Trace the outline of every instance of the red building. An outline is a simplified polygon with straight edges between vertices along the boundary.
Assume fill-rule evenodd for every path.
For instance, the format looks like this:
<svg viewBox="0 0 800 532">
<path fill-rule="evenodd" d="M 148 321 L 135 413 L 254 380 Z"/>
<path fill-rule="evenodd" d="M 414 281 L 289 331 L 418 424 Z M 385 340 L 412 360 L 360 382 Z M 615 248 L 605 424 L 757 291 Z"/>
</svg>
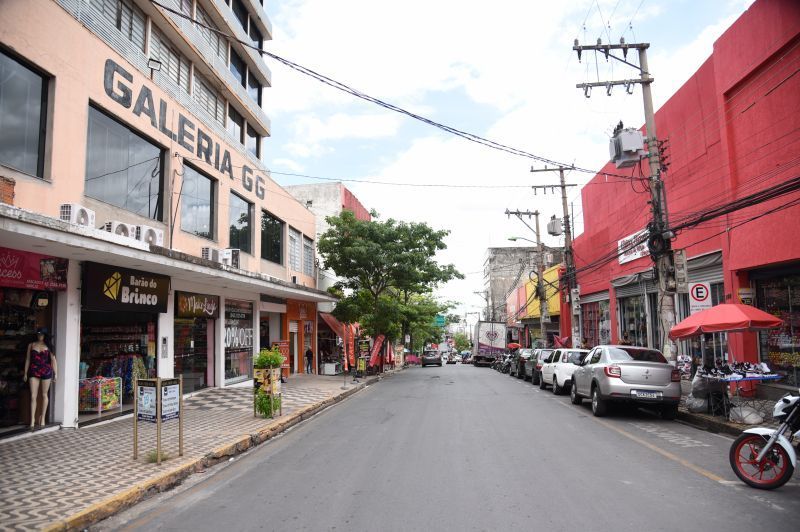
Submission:
<svg viewBox="0 0 800 532">
<path fill-rule="evenodd" d="M 800 4 L 795 0 L 758 0 L 715 42 L 712 55 L 655 115 L 659 140 L 668 140 L 669 169 L 663 176 L 666 190 L 670 225 L 674 226 L 687 216 L 774 186 L 800 175 Z M 796 192 L 723 216 L 679 233 L 672 248 L 686 250 L 690 282 L 709 282 L 711 303 L 747 301 L 784 319 L 786 327 L 772 333 L 717 335 L 707 340 L 718 358 L 766 362 L 786 376 L 780 383 L 797 388 L 800 382 L 800 193 Z M 660 346 L 657 315 L 658 310 L 652 260 L 646 254 L 621 256 L 601 266 L 603 257 L 616 250 L 620 241 L 646 228 L 650 215 L 646 182 L 607 175 L 629 173 L 609 163 L 582 189 L 584 231 L 574 242 L 580 297 L 580 332 L 592 344 L 618 342 L 624 331 L 638 345 Z M 678 321 L 690 313 L 689 295 L 676 295 Z M 562 312 L 562 335 L 571 335 L 570 313 Z M 696 347 L 685 341 L 678 346 L 680 355 L 689 355 Z M 648 175 L 646 160 L 641 166 L 644 177 Z"/>
</svg>

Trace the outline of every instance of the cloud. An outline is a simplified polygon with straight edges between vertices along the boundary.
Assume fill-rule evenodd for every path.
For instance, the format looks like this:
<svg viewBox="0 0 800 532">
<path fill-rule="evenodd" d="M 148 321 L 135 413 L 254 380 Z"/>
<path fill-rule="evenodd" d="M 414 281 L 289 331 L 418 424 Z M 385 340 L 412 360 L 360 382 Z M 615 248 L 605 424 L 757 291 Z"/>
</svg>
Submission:
<svg viewBox="0 0 800 532">
<path fill-rule="evenodd" d="M 321 119 L 316 115 L 306 115 L 300 116 L 293 122 L 292 127 L 296 137 L 303 138 L 306 142 L 314 144 L 329 140 L 338 140 L 350 138 L 380 138 L 395 135 L 402 121 L 401 116 L 387 112 L 382 114 L 370 114 L 350 115 L 342 113 L 337 113 L 325 119 Z"/>
<path fill-rule="evenodd" d="M 287 169 L 298 173 L 304 171 L 304 166 L 300 164 L 293 160 L 286 158 L 278 158 L 272 160 L 272 170 L 283 169 Z"/>
</svg>

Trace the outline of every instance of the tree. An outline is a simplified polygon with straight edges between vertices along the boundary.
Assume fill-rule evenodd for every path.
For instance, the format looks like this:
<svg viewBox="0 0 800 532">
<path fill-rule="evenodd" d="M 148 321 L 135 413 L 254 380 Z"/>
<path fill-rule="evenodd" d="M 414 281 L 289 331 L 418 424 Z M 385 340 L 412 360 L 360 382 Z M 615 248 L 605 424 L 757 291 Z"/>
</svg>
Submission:
<svg viewBox="0 0 800 532">
<path fill-rule="evenodd" d="M 455 349 L 459 352 L 467 350 L 471 347 L 471 343 L 469 339 L 466 334 L 462 333 L 456 333 L 453 338 Z"/>
</svg>

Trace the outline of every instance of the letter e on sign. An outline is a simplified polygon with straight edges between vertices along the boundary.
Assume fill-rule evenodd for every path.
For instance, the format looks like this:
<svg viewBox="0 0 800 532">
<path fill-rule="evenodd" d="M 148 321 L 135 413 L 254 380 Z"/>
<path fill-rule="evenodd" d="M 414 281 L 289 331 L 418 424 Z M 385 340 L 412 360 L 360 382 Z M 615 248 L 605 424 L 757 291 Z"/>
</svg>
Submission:
<svg viewBox="0 0 800 532">
<path fill-rule="evenodd" d="M 708 283 L 690 283 L 689 290 L 689 300 L 690 306 L 689 310 L 691 314 L 713 307 L 711 295 L 710 284 Z"/>
</svg>

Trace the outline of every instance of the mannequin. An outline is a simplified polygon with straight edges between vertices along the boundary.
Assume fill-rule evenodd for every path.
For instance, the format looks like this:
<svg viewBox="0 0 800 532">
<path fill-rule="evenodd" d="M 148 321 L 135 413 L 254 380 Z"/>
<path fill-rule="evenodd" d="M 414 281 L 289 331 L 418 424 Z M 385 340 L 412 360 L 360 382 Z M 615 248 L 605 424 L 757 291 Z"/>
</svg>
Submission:
<svg viewBox="0 0 800 532">
<path fill-rule="evenodd" d="M 31 413 L 30 430 L 33 431 L 40 388 L 42 393 L 41 414 L 38 426 L 44 427 L 45 416 L 48 406 L 49 389 L 52 381 L 57 379 L 57 367 L 56 358 L 46 342 L 46 333 L 45 329 L 38 329 L 37 334 L 37 340 L 29 344 L 27 349 L 24 373 L 24 380 L 29 383 L 31 396 Z"/>
</svg>

